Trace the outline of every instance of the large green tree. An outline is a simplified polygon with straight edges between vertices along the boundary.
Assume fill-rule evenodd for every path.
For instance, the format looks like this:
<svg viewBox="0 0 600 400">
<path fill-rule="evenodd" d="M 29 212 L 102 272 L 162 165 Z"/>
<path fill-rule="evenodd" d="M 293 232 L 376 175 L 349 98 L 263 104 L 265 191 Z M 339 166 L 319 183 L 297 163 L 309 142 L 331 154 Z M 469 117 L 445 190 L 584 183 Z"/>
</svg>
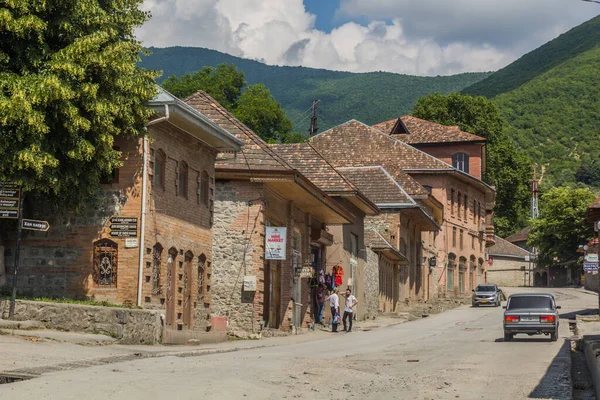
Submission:
<svg viewBox="0 0 600 400">
<path fill-rule="evenodd" d="M 179 76 L 170 76 L 161 84 L 166 90 L 179 97 L 184 98 L 199 90 L 205 91 L 256 133 L 268 142 L 292 142 L 300 140 L 303 136 L 292 133 L 292 124 L 279 104 L 267 88 L 262 84 L 246 85 L 244 73 L 238 70 L 234 65 L 222 63 L 216 68 L 208 66 L 199 71 Z"/>
<path fill-rule="evenodd" d="M 532 229 L 529 235 L 529 244 L 538 248 L 538 265 L 543 267 L 558 263 L 578 262 L 579 256 L 576 252 L 579 245 L 585 244 L 595 236 L 592 225 L 585 222 L 587 207 L 597 198 L 589 188 L 554 187 L 540 197 L 540 217 L 532 221 Z"/>
<path fill-rule="evenodd" d="M 458 125 L 464 131 L 486 138 L 487 168 L 482 180 L 496 188 L 495 226 L 497 234 L 503 237 L 513 233 L 527 224 L 530 196 L 529 186 L 532 173 L 530 161 L 526 155 L 513 144 L 506 132 L 507 124 L 501 116 L 495 104 L 481 96 L 475 97 L 458 94 L 443 95 L 438 92 L 418 100 L 413 111 L 414 116 L 446 125 Z"/>
<path fill-rule="evenodd" d="M 144 103 L 155 95 L 154 80 L 157 74 L 137 67 L 142 46 L 134 37 L 133 31 L 148 19 L 149 15 L 138 8 L 143 0 L 3 0 L 0 6 L 0 181 L 12 181 L 23 185 L 24 190 L 39 194 L 61 206 L 75 207 L 83 205 L 98 191 L 101 177 L 120 165 L 120 153 L 113 149 L 114 138 L 119 135 L 134 137 L 144 135 L 144 126 L 150 114 Z"/>
</svg>

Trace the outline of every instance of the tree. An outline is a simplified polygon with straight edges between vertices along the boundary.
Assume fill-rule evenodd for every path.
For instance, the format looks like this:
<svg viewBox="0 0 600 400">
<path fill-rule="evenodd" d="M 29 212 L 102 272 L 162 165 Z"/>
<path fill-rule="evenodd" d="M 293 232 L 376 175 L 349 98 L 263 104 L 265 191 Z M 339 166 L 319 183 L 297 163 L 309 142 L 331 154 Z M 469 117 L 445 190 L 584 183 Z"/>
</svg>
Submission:
<svg viewBox="0 0 600 400">
<path fill-rule="evenodd" d="M 171 76 L 163 82 L 162 86 L 176 96 L 184 98 L 199 90 L 205 91 L 257 134 L 267 142 L 293 142 L 300 139 L 297 135 L 291 135 L 292 124 L 279 104 L 266 87 L 262 84 L 257 84 L 246 87 L 246 81 L 243 73 L 231 64 L 221 64 L 216 68 L 207 66 L 201 70 L 193 73 L 180 76 Z"/>
<path fill-rule="evenodd" d="M 228 110 L 234 109 L 239 98 L 246 83 L 244 73 L 238 70 L 235 65 L 222 63 L 216 68 L 209 66 L 205 66 L 200 71 L 180 76 L 171 76 L 164 81 L 162 86 L 177 97 L 185 98 L 199 90 L 205 91 Z"/>
<path fill-rule="evenodd" d="M 457 93 L 448 95 L 437 93 L 422 98 L 418 100 L 413 111 L 413 116 L 446 125 L 458 125 L 464 131 L 483 137 L 487 139 L 486 153 L 487 157 L 487 168 L 482 179 L 488 184 L 496 187 L 496 197 L 495 220 L 496 233 L 500 236 L 507 236 L 526 225 L 528 216 L 530 194 L 529 187 L 531 176 L 531 166 L 528 157 L 512 143 L 506 132 L 507 124 L 501 116 L 495 104 L 483 97 L 474 97 Z"/>
<path fill-rule="evenodd" d="M 537 264 L 543 267 L 558 263 L 564 263 L 578 261 L 577 247 L 581 244 L 585 244 L 594 237 L 593 227 L 584 220 L 588 206 L 597 198 L 589 188 L 555 187 L 542 195 L 540 203 L 540 218 L 531 221 L 532 229 L 529 235 L 529 244 L 538 249 L 538 255 Z"/>
<path fill-rule="evenodd" d="M 142 48 L 132 31 L 143 24 L 150 16 L 140 10 L 141 0 L 105 0 L 101 2 L 89 0 L 15 0 L 1 2 L 0 9 L 0 123 L 0 181 L 11 181 L 22 185 L 24 190 L 44 194 L 44 198 L 57 205 L 72 207 L 82 206 L 98 191 L 101 176 L 120 166 L 120 153 L 113 148 L 114 138 L 119 135 L 130 137 L 142 137 L 150 112 L 143 104 L 155 95 L 155 72 L 145 70 L 137 66 Z"/>
</svg>

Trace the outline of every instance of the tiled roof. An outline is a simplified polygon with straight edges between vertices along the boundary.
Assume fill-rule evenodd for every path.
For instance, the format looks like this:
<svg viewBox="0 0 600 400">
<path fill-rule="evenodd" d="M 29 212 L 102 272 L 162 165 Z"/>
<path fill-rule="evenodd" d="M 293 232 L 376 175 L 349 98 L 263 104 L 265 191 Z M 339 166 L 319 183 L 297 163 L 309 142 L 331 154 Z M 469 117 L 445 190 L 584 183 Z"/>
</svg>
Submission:
<svg viewBox="0 0 600 400">
<path fill-rule="evenodd" d="M 599 197 L 588 207 L 591 209 L 600 209 L 600 197 Z"/>
<path fill-rule="evenodd" d="M 506 241 L 513 243 L 517 242 L 526 241 L 528 238 L 529 232 L 531 231 L 531 227 L 529 226 L 524 228 L 520 231 L 505 238 Z"/>
<path fill-rule="evenodd" d="M 379 166 L 369 166 L 367 167 L 340 167 L 339 171 L 353 183 L 375 203 L 379 205 L 390 204 L 416 204 L 413 200 L 383 167 Z"/>
<path fill-rule="evenodd" d="M 488 248 L 488 253 L 491 255 L 500 255 L 513 256 L 524 257 L 529 255 L 529 252 L 513 244 L 506 240 L 496 236 L 495 239 L 495 244 Z"/>
<path fill-rule="evenodd" d="M 299 143 L 297 144 L 282 144 L 270 145 L 270 147 L 293 167 L 299 171 L 323 191 L 331 193 L 356 192 L 356 186 L 338 172 L 332 165 L 328 163 L 318 151 L 309 143 Z"/>
<path fill-rule="evenodd" d="M 425 120 L 411 116 L 404 116 L 397 119 L 387 121 L 374 125 L 375 128 L 392 135 L 405 142 L 411 144 L 443 143 L 460 142 L 478 142 L 485 141 L 485 138 L 465 132 L 461 131 L 458 126 L 448 126 Z"/>
<path fill-rule="evenodd" d="M 392 245 L 388 237 L 381 232 L 378 231 L 373 228 L 365 228 L 365 244 L 372 249 L 388 249 L 400 259 L 408 261 L 405 255 L 400 252 L 394 245 Z"/>
<path fill-rule="evenodd" d="M 215 164 L 216 168 L 248 170 L 289 170 L 294 169 L 273 151 L 267 143 L 241 122 L 209 95 L 202 91 L 198 91 L 185 99 L 186 103 L 238 138 L 244 143 L 241 152 L 237 154 L 229 153 L 219 153 Z"/>
<path fill-rule="evenodd" d="M 354 120 L 348 122 L 312 137 L 310 141 L 325 157 L 336 168 L 345 167 L 382 166 L 411 196 L 418 195 L 427 195 L 428 193 L 417 181 L 406 173 L 403 169 L 434 169 L 453 170 L 453 167 L 419 150 L 376 129 Z"/>
</svg>

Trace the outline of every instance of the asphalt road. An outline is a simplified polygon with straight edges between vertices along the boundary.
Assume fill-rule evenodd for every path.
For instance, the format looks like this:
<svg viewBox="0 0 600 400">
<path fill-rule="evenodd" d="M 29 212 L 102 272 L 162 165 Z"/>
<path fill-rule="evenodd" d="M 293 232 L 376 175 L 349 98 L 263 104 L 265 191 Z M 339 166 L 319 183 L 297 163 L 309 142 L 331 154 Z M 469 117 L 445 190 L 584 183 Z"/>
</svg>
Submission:
<svg viewBox="0 0 600 400">
<path fill-rule="evenodd" d="M 294 398 L 317 399 L 516 399 L 532 398 L 567 399 L 571 390 L 568 379 L 568 342 L 564 340 L 571 335 L 568 324 L 561 318 L 559 342 L 551 342 L 548 337 L 518 337 L 512 342 L 503 342 L 502 309 L 490 307 L 473 308 L 465 306 L 428 318 L 372 331 L 332 334 L 326 338 L 298 344 L 187 358 L 171 357 L 141 360 L 47 374 L 32 380 L 0 386 L 0 399 L 84 399 L 88 400 L 127 399 L 277 399 Z M 563 316 L 573 318 L 573 313 L 597 306 L 597 297 L 574 289 L 545 289 L 555 295 Z"/>
</svg>

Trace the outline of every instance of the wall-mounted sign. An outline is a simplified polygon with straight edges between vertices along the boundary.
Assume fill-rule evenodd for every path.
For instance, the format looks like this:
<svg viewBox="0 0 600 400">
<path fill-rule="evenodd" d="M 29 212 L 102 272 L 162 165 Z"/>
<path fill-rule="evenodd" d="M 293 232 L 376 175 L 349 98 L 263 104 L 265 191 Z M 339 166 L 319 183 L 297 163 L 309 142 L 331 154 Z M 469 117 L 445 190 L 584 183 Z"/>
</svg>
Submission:
<svg viewBox="0 0 600 400">
<path fill-rule="evenodd" d="M 286 260 L 287 229 L 286 227 L 266 227 L 265 250 L 265 259 L 270 260 Z"/>
<path fill-rule="evenodd" d="M 594 272 L 599 270 L 599 265 L 598 261 L 593 262 L 589 262 L 585 261 L 583 266 L 585 272 Z"/>
<path fill-rule="evenodd" d="M 0 218 L 4 218 L 17 219 L 19 216 L 20 187 L 15 184 L 4 182 L 0 182 Z"/>
<path fill-rule="evenodd" d="M 139 247 L 139 243 L 137 238 L 126 238 L 125 241 L 125 248 L 135 248 Z"/>
<path fill-rule="evenodd" d="M 594 262 L 598 263 L 599 259 L 598 254 L 592 253 L 585 255 L 584 260 L 584 261 L 589 262 Z"/>
<path fill-rule="evenodd" d="M 138 217 L 112 217 L 109 219 L 110 237 L 138 237 Z"/>
<path fill-rule="evenodd" d="M 48 231 L 50 227 L 49 222 L 45 221 L 34 220 L 28 219 L 23 219 L 22 222 L 22 229 L 32 230 L 36 231 L 40 231 L 44 232 Z"/>
<path fill-rule="evenodd" d="M 256 276 L 244 276 L 243 285 L 243 289 L 244 291 L 248 291 L 255 292 L 257 289 L 257 281 Z"/>
</svg>

